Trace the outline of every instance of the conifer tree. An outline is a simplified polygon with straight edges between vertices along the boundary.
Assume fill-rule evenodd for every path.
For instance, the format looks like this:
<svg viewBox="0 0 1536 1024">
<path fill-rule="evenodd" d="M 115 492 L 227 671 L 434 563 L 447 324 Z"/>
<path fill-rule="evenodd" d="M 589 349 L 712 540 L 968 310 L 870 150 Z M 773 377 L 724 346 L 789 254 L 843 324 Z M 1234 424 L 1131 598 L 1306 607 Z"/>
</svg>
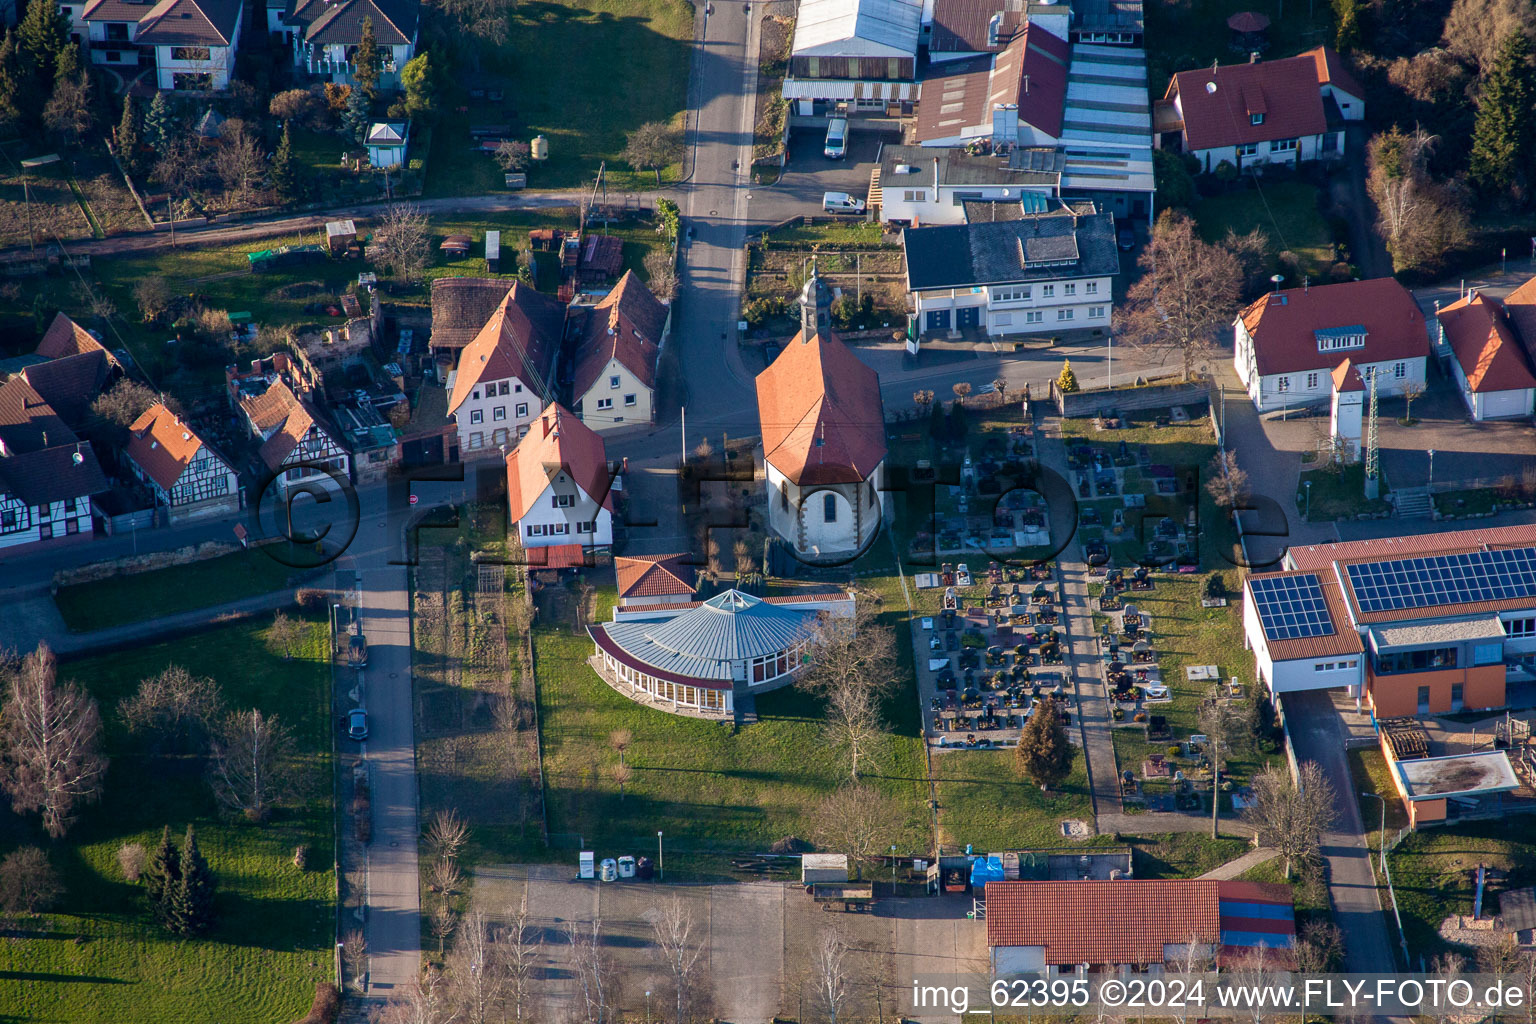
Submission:
<svg viewBox="0 0 1536 1024">
<path fill-rule="evenodd" d="M 1479 98 L 1470 152 L 1469 177 L 1474 185 L 1486 195 L 1505 193 L 1518 188 L 1524 181 L 1524 169 L 1532 154 L 1532 106 L 1536 96 L 1532 81 L 1530 40 L 1520 31 L 1512 31 L 1504 40 Z"/>
<path fill-rule="evenodd" d="M 347 104 L 342 117 L 343 133 L 360 144 L 366 140 L 371 118 L 371 103 L 363 88 L 352 89 L 348 97 Z"/>
<path fill-rule="evenodd" d="M 168 925 L 167 911 L 169 903 L 168 895 L 176 891 L 181 881 L 181 860 L 167 824 L 163 831 L 162 839 L 144 873 L 151 908 L 157 920 Z"/>
<path fill-rule="evenodd" d="M 360 90 L 370 98 L 374 97 L 380 74 L 380 53 L 376 38 L 373 22 L 370 16 L 365 16 L 361 26 L 360 41 L 353 58 L 353 78 Z"/>
<path fill-rule="evenodd" d="M 1070 360 L 1064 360 L 1063 367 L 1057 381 L 1058 390 L 1063 393 L 1071 393 L 1078 391 L 1078 384 L 1070 364 Z"/>
<path fill-rule="evenodd" d="M 201 934 L 213 925 L 214 877 L 198 847 L 194 829 L 189 824 L 181 853 L 181 875 L 179 883 L 168 899 L 169 906 L 168 919 L 170 930 L 183 935 Z"/>
<path fill-rule="evenodd" d="M 1016 751 L 1017 763 L 1024 774 L 1044 790 L 1063 781 L 1070 772 L 1073 753 L 1062 718 L 1053 699 L 1046 698 L 1036 704 L 1021 734 Z"/>
<path fill-rule="evenodd" d="M 165 146 L 173 129 L 173 123 L 171 113 L 163 92 L 156 91 L 143 121 L 143 141 L 151 150 L 161 151 Z"/>
<path fill-rule="evenodd" d="M 114 133 L 114 139 L 120 161 L 130 173 L 137 173 L 139 167 L 141 142 L 137 109 L 132 96 L 125 93 L 121 118 Z"/>
<path fill-rule="evenodd" d="M 283 199 L 291 199 L 297 196 L 299 185 L 298 175 L 289 125 L 285 123 L 282 136 L 273 157 L 270 172 L 270 178 L 273 186 Z"/>
<path fill-rule="evenodd" d="M 0 125 L 14 125 L 21 117 L 20 103 L 23 90 L 19 50 L 15 32 L 7 31 L 0 43 Z"/>
<path fill-rule="evenodd" d="M 65 43 L 58 51 L 55 62 L 53 84 L 56 90 L 60 83 L 73 82 L 79 79 L 84 67 L 80 46 L 72 41 Z"/>
<path fill-rule="evenodd" d="M 42 0 L 34 0 L 29 4 L 17 30 L 20 57 L 23 76 L 31 90 L 29 105 L 23 107 L 23 112 L 32 111 L 40 114 L 42 106 L 51 93 L 59 54 L 70 42 L 69 33 L 70 23 L 58 4 Z"/>
</svg>

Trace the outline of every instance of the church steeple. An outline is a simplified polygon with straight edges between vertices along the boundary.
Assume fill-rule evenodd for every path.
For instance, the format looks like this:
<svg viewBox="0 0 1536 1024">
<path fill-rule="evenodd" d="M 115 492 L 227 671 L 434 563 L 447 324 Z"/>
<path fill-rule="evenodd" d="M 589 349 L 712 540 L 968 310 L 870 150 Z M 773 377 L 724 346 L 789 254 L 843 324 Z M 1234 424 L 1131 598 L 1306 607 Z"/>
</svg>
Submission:
<svg viewBox="0 0 1536 1024">
<path fill-rule="evenodd" d="M 801 292 L 799 300 L 801 311 L 801 343 L 809 343 L 823 333 L 830 331 L 830 293 L 818 275 L 813 260 L 810 274 Z"/>
</svg>

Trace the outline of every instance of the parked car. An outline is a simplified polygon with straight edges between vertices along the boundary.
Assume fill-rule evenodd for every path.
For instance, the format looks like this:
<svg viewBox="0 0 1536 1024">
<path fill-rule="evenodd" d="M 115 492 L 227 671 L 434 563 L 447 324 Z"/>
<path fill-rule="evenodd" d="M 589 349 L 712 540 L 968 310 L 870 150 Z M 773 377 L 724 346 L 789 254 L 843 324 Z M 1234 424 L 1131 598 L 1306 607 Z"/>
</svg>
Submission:
<svg viewBox="0 0 1536 1024">
<path fill-rule="evenodd" d="M 348 722 L 347 733 L 348 738 L 355 742 L 365 741 L 369 735 L 369 730 L 366 710 L 361 708 L 355 708 L 348 713 L 347 722 Z"/>
<path fill-rule="evenodd" d="M 360 633 L 354 633 L 349 637 L 348 662 L 351 667 L 359 669 L 366 668 L 368 663 L 368 647 L 366 636 Z"/>
<path fill-rule="evenodd" d="M 823 210 L 832 213 L 846 213 L 861 214 L 865 212 L 866 206 L 865 201 L 843 192 L 825 192 L 823 199 Z"/>
<path fill-rule="evenodd" d="M 1117 246 L 1122 251 L 1129 251 L 1135 248 L 1136 242 L 1136 237 L 1134 229 L 1128 225 L 1122 225 L 1118 228 L 1117 235 Z"/>
<path fill-rule="evenodd" d="M 843 159 L 846 153 L 846 143 L 848 131 L 848 123 L 846 118 L 834 117 L 829 120 L 827 133 L 824 145 L 824 155 L 830 159 Z"/>
</svg>

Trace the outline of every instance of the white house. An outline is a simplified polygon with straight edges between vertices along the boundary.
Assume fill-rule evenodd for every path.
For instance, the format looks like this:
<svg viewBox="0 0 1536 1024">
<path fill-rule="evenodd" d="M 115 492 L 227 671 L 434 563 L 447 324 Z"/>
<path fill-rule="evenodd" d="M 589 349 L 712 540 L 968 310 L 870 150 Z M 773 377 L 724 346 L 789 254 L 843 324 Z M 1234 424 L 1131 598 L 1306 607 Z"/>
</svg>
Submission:
<svg viewBox="0 0 1536 1024">
<path fill-rule="evenodd" d="M 163 404 L 155 403 L 131 425 L 124 453 L 131 471 L 153 494 L 157 504 L 165 506 L 172 523 L 209 515 L 222 515 L 237 512 L 241 506 L 238 475 L 227 460 L 218 454 Z"/>
<path fill-rule="evenodd" d="M 626 273 L 608 294 L 588 312 L 576 347 L 572 407 L 587 425 L 600 432 L 639 425 L 648 426 L 654 421 L 657 362 L 671 328 L 671 307 L 660 302 L 631 270 Z"/>
<path fill-rule="evenodd" d="M 92 496 L 110 489 L 89 442 L 79 440 L 65 422 L 21 375 L 0 384 L 0 550 L 36 543 L 86 540 L 92 536 Z"/>
<path fill-rule="evenodd" d="M 1263 411 L 1330 401 L 1335 389 L 1331 374 L 1346 356 L 1366 384 L 1375 376 L 1379 396 L 1401 395 L 1408 384 L 1424 384 L 1430 343 L 1423 315 L 1411 294 L 1393 278 L 1383 278 L 1274 291 L 1251 303 L 1234 321 L 1234 366 L 1257 409 Z"/>
<path fill-rule="evenodd" d="M 801 329 L 769 367 L 755 378 L 766 474 L 770 527 L 806 558 L 847 558 L 863 551 L 876 537 L 880 523 L 889 515 L 890 496 L 885 492 L 885 422 L 877 372 L 863 363 L 830 329 L 830 295 L 814 269 L 801 294 Z"/>
<path fill-rule="evenodd" d="M 529 550 L 529 564 L 541 564 L 532 549 L 577 547 L 581 552 L 612 545 L 612 511 L 611 477 L 601 436 L 555 402 L 544 410 L 531 429 L 506 458 L 510 516 L 524 548 Z"/>
<path fill-rule="evenodd" d="M 240 0 L 159 0 L 139 23 L 133 42 L 139 47 L 154 49 L 157 86 L 165 90 L 205 92 L 227 90 L 233 70 L 240 37 L 243 6 Z"/>
<path fill-rule="evenodd" d="M 356 49 L 361 41 L 363 21 L 370 19 L 380 54 L 379 90 L 392 91 L 399 88 L 399 72 L 414 55 L 418 37 L 420 0 L 287 0 L 285 7 L 276 0 L 266 0 L 266 30 L 281 36 L 291 48 L 295 67 L 330 81 L 352 85 Z"/>
<path fill-rule="evenodd" d="M 553 396 L 555 366 L 564 329 L 565 306 L 518 281 L 505 294 L 488 321 L 464 350 L 448 381 L 448 415 L 455 420 L 460 439 L 460 450 L 466 457 L 477 452 L 498 449 L 522 438 Z"/>
<path fill-rule="evenodd" d="M 788 70 L 781 92 L 799 116 L 836 113 L 884 115 L 893 104 L 898 111 L 918 97 L 914 80 L 923 6 L 922 0 L 801 0 L 797 11 Z"/>
<path fill-rule="evenodd" d="M 376 122 L 371 125 L 365 138 L 365 144 L 368 150 L 370 166 L 377 168 L 391 168 L 404 166 L 406 161 L 409 126 L 407 122 Z"/>
<path fill-rule="evenodd" d="M 1184 71 L 1173 76 L 1162 100 L 1153 106 L 1153 126 L 1160 147 L 1195 155 L 1204 171 L 1212 171 L 1223 161 L 1240 168 L 1272 163 L 1287 164 L 1343 157 L 1345 123 L 1365 118 L 1364 92 L 1335 51 L 1323 45 L 1291 58 Z"/>
<path fill-rule="evenodd" d="M 259 394 L 247 394 L 239 400 L 239 408 L 254 439 L 260 440 L 259 456 L 269 471 L 279 478 L 281 492 L 306 479 L 315 479 L 333 470 L 344 478 L 351 478 L 351 455 L 342 444 L 340 431 L 323 424 L 317 409 L 299 398 L 284 380 L 277 379 Z"/>
<path fill-rule="evenodd" d="M 1473 289 L 1466 297 L 1437 311 L 1439 341 L 1450 349 L 1449 367 L 1462 392 L 1470 416 L 1475 421 L 1532 415 L 1536 392 L 1536 382 L 1527 353 L 1503 302 Z M 1522 299 L 1512 294 L 1511 299 L 1518 304 Z"/>
<path fill-rule="evenodd" d="M 964 148 L 887 145 L 882 148 L 877 182 L 878 198 L 871 196 L 871 204 L 879 207 L 881 221 L 917 227 L 964 223 L 967 219 L 967 204 L 997 201 L 1032 204 L 1043 210 L 1053 205 L 1050 200 L 1060 194 L 1061 161 L 1053 150 L 1043 151 L 1038 168 L 1015 168 L 997 157 L 969 154 Z"/>
<path fill-rule="evenodd" d="M 904 230 L 906 290 L 921 333 L 981 329 L 990 335 L 1055 333 L 1080 328 L 1108 328 L 1111 323 L 1113 279 L 1120 269 L 1113 217 L 1088 202 L 1074 201 L 1037 213 L 1016 207 L 1010 219 Z M 1004 204 L 991 202 L 989 206 L 1002 213 Z"/>
</svg>

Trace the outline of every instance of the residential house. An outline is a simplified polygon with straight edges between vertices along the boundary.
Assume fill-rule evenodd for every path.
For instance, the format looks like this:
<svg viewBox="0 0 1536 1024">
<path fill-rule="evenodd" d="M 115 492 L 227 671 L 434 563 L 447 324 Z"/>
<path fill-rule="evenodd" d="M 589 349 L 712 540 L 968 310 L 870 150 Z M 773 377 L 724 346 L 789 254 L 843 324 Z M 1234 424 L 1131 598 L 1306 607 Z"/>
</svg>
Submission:
<svg viewBox="0 0 1536 1024">
<path fill-rule="evenodd" d="M 1536 665 L 1536 526 L 1513 526 L 1289 548 L 1280 571 L 1250 576 L 1244 583 L 1243 615 L 1245 646 L 1254 652 L 1259 680 L 1274 693 L 1343 687 L 1378 718 L 1502 707 L 1506 702 L 1506 674 L 1511 664 Z"/>
<path fill-rule="evenodd" d="M 122 376 L 122 369 L 115 357 L 100 346 L 71 355 L 65 355 L 25 367 L 20 374 L 74 431 L 83 432 L 89 424 L 92 403 Z"/>
<path fill-rule="evenodd" d="M 518 282 L 503 292 L 502 301 L 463 352 L 448 382 L 448 413 L 457 422 L 461 453 L 466 457 L 479 452 L 501 448 L 523 437 L 551 397 L 564 327 L 565 308 L 560 302 L 540 293 L 526 283 Z"/>
<path fill-rule="evenodd" d="M 239 45 L 243 7 L 241 0 L 159 0 L 139 22 L 133 41 L 137 47 L 154 50 L 157 86 L 164 90 L 203 92 L 227 90 L 235 65 L 235 58 Z"/>
<path fill-rule="evenodd" d="M 1113 306 L 1113 279 L 1120 269 L 1113 217 L 1086 201 L 1056 202 L 1049 211 L 1037 213 L 1015 208 L 1011 218 L 905 230 L 906 290 L 921 333 L 982 329 L 988 335 L 1057 333 L 1078 328 L 1109 328 Z M 985 216 L 1004 212 L 1003 203 L 978 204 Z"/>
<path fill-rule="evenodd" d="M 806 669 L 818 620 L 824 615 L 851 617 L 854 613 L 853 594 L 839 593 L 763 599 L 731 588 L 707 601 L 615 608 L 612 621 L 586 627 L 595 647 L 593 663 L 606 683 L 634 701 L 670 713 L 734 721 L 740 699 L 789 685 Z"/>
<path fill-rule="evenodd" d="M 67 424 L 22 375 L 16 375 L 0 385 L 0 549 L 49 542 L 56 543 L 89 539 L 92 535 L 92 496 L 108 491 L 109 485 L 90 444 L 79 439 Z"/>
<path fill-rule="evenodd" d="M 1536 377 L 1522 341 L 1506 313 L 1504 302 L 1473 289 L 1467 296 L 1436 312 L 1439 339 L 1450 348 L 1449 366 L 1465 400 L 1470 417 L 1475 421 L 1531 415 L 1536 406 Z"/>
<path fill-rule="evenodd" d="M 131 425 L 124 453 L 129 469 L 153 494 L 157 505 L 167 507 L 170 522 L 176 523 L 206 516 L 226 515 L 238 512 L 242 504 L 238 474 L 228 460 L 209 446 L 165 405 L 157 402 Z"/>
<path fill-rule="evenodd" d="M 443 380 L 457 364 L 461 351 L 476 338 L 505 301 L 509 290 L 508 280 L 499 278 L 448 277 L 435 279 L 431 285 L 431 320 L 430 349 Z"/>
<path fill-rule="evenodd" d="M 658 358 L 670 332 L 671 308 L 658 300 L 631 270 L 625 273 L 615 288 L 587 312 L 574 357 L 573 409 L 587 425 L 600 432 L 654 423 Z"/>
<path fill-rule="evenodd" d="M 61 311 L 55 316 L 36 347 L 35 354 L 43 359 L 52 360 L 95 351 L 108 352 L 95 336 Z"/>
<path fill-rule="evenodd" d="M 375 168 L 392 168 L 405 166 L 408 141 L 408 122 L 398 122 L 376 122 L 371 125 L 365 139 L 370 165 Z"/>
<path fill-rule="evenodd" d="M 1008 160 L 992 155 L 971 154 L 963 148 L 885 145 L 882 149 L 877 182 L 871 196 L 871 205 L 879 207 L 881 221 L 915 227 L 965 223 L 967 204 L 1000 201 L 1007 203 L 1034 203 L 1043 211 L 1060 192 L 1062 158 L 1055 149 L 1035 149 L 1036 166 L 1013 168 Z"/>
<path fill-rule="evenodd" d="M 876 537 L 881 522 L 889 513 L 889 497 L 885 492 L 885 420 L 877 373 L 863 363 L 830 329 L 830 293 L 814 270 L 800 295 L 801 325 L 799 332 L 755 380 L 768 492 L 769 526 L 804 558 L 844 558 L 863 552 Z"/>
<path fill-rule="evenodd" d="M 297 483 L 336 473 L 346 480 L 351 478 L 352 461 L 339 430 L 323 418 L 317 407 L 297 394 L 284 379 L 272 379 L 263 391 L 242 393 L 238 406 L 253 438 L 259 442 L 258 455 L 266 470 L 279 480 L 280 493 L 286 493 Z"/>
<path fill-rule="evenodd" d="M 637 556 L 615 556 L 614 563 L 618 592 L 618 604 L 619 608 L 691 602 L 695 597 L 697 572 L 702 565 L 692 553 Z"/>
<path fill-rule="evenodd" d="M 1383 278 L 1280 290 L 1262 296 L 1242 311 L 1234 322 L 1236 372 L 1259 411 L 1330 401 L 1334 387 L 1330 374 L 1346 356 L 1366 384 L 1375 376 L 1379 396 L 1400 395 L 1409 384 L 1425 384 L 1429 342 L 1424 317 L 1412 295 L 1393 278 Z"/>
<path fill-rule="evenodd" d="M 986 936 L 994 975 L 1035 974 L 1047 977 L 1102 973 L 1177 971 L 1190 962 L 1222 968 L 1263 964 L 1279 970 L 1294 968 L 1296 931 L 1291 890 L 1288 885 L 1202 879 L 1092 879 L 1065 881 L 989 881 L 984 885 Z"/>
<path fill-rule="evenodd" d="M 900 113 L 918 97 L 915 78 L 923 5 L 922 0 L 801 0 L 798 6 L 788 68 L 781 93 L 797 115 L 844 114 L 884 114 L 893 107 Z"/>
<path fill-rule="evenodd" d="M 278 7 L 275 0 L 266 0 L 267 31 L 279 35 L 291 46 L 294 65 L 327 81 L 348 84 L 354 83 L 354 57 L 361 40 L 363 22 L 370 19 L 381 57 L 378 88 L 387 91 L 398 90 L 400 69 L 415 56 L 420 17 L 420 0 L 287 0 L 286 6 Z"/>
<path fill-rule="evenodd" d="M 531 565 L 580 565 L 593 550 L 612 545 L 612 512 L 611 476 L 602 438 L 562 406 L 553 402 L 541 413 L 531 429 L 506 458 L 510 516 Z"/>
<path fill-rule="evenodd" d="M 1365 118 L 1364 92 L 1335 51 L 1323 45 L 1294 57 L 1178 72 L 1173 76 L 1161 101 L 1154 105 L 1153 119 L 1159 147 L 1193 155 L 1207 173 L 1225 161 L 1241 169 L 1343 157 L 1345 124 Z"/>
</svg>

